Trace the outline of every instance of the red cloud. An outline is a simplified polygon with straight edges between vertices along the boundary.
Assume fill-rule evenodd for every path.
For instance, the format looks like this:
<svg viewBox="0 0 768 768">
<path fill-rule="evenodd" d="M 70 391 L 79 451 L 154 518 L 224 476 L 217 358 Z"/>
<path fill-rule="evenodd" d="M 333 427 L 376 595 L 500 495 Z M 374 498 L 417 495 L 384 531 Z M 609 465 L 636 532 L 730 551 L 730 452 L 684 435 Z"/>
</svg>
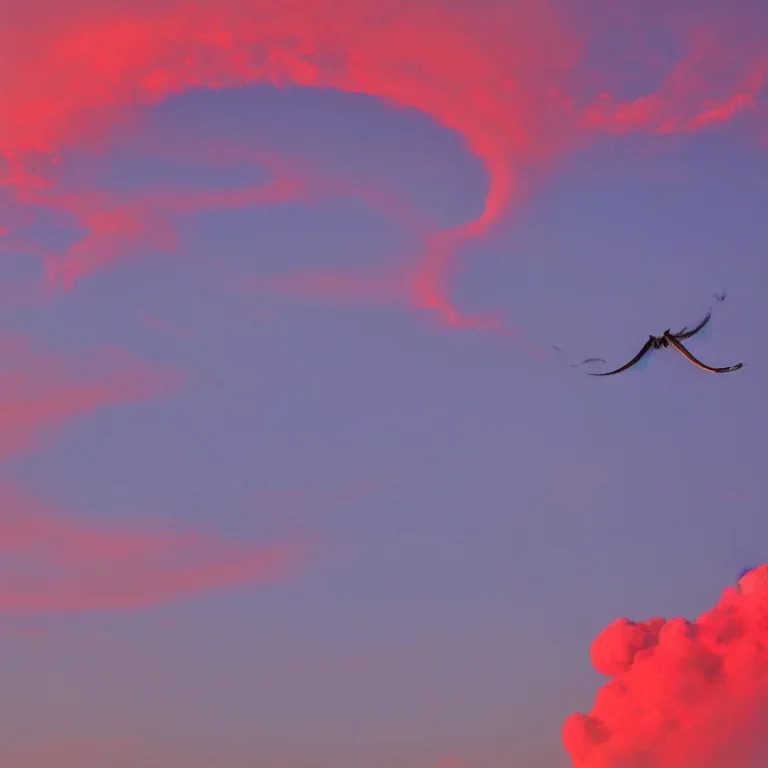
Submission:
<svg viewBox="0 0 768 768">
<path fill-rule="evenodd" d="M 0 614 L 23 615 L 132 610 L 170 602 L 215 589 L 273 581 L 284 577 L 304 562 L 306 547 L 303 542 L 285 541 L 264 545 L 223 539 L 213 534 L 131 524 L 110 524 L 89 522 L 56 512 L 12 489 L 0 486 Z"/>
<path fill-rule="evenodd" d="M 659 134 L 694 131 L 718 123 L 729 121 L 743 111 L 755 108 L 757 96 L 768 81 L 768 56 L 765 52 L 767 42 L 765 34 L 757 39 L 745 29 L 745 20 L 735 24 L 726 16 L 717 25 L 707 26 L 697 25 L 685 34 L 686 54 L 663 80 L 657 91 L 626 102 L 615 103 L 610 93 L 601 94 L 598 103 L 587 112 L 587 122 L 592 126 L 619 133 L 646 131 Z"/>
<path fill-rule="evenodd" d="M 6 180 L 22 198 L 44 184 L 44 159 L 76 143 L 93 144 L 123 116 L 125 107 L 148 106 L 193 87 L 223 88 L 261 82 L 288 83 L 371 95 L 396 106 L 418 109 L 463 137 L 488 170 L 489 186 L 482 210 L 472 222 L 435 238 L 417 267 L 410 283 L 412 303 L 437 310 L 455 326 L 468 321 L 448 299 L 447 283 L 458 247 L 486 232 L 520 191 L 520 170 L 533 161 L 548 161 L 598 131 L 689 131 L 729 119 L 753 106 L 766 81 L 765 26 L 761 17 L 750 18 L 734 5 L 708 16 L 692 2 L 653 18 L 659 34 L 671 33 L 682 46 L 682 54 L 657 87 L 640 96 L 598 95 L 589 83 L 600 81 L 585 65 L 596 39 L 611 33 L 617 4 L 589 3 L 557 12 L 552 4 L 534 0 L 476 6 L 470 3 L 416 3 L 387 0 L 208 0 L 192 3 L 174 0 L 105 3 L 95 0 L 73 0 L 64 9 L 53 0 L 31 0 L 4 8 L 0 42 L 5 67 L 0 75 L 0 101 L 4 106 L 0 153 L 7 160 Z M 115 256 L 140 234 L 162 249 L 172 242 L 172 235 L 143 211 L 118 208 L 88 217 L 89 232 L 74 261 Z M 645 67 L 659 58 L 640 50 L 635 60 Z M 634 71 L 631 80 L 635 82 L 649 73 Z"/>
<path fill-rule="evenodd" d="M 669 620 L 658 618 L 637 624 L 624 619 L 617 620 L 600 634 L 592 645 L 592 659 L 596 670 L 614 678 L 599 691 L 591 713 L 570 715 L 563 727 L 564 742 L 576 768 L 755 768 L 768 762 L 768 563 L 744 575 L 737 588 L 726 588 L 717 606 L 691 623 L 681 618 Z"/>
<path fill-rule="evenodd" d="M 165 154 L 218 167 L 253 165 L 266 169 L 273 178 L 262 184 L 213 191 L 174 189 L 156 189 L 130 194 L 98 191 L 58 192 L 50 190 L 54 183 L 27 192 L 27 199 L 35 204 L 67 213 L 85 234 L 64 253 L 46 257 L 50 283 L 71 287 L 80 279 L 104 266 L 148 248 L 168 252 L 179 249 L 174 217 L 205 210 L 238 208 L 300 200 L 310 201 L 321 196 L 347 196 L 361 199 L 417 237 L 423 237 L 429 228 L 425 219 L 382 190 L 370 189 L 354 181 L 338 177 L 332 178 L 303 163 L 230 145 L 203 145 L 181 142 Z M 330 270 L 317 270 L 308 281 L 307 276 L 254 279 L 253 286 L 278 292 L 297 293 L 332 299 L 377 298 L 392 303 L 406 302 L 409 289 L 405 277 L 367 275 L 362 276 Z"/>
<path fill-rule="evenodd" d="M 53 354 L 36 348 L 26 338 L 6 334 L 0 337 L 0 458 L 29 450 L 47 433 L 75 416 L 104 406 L 155 397 L 178 387 L 183 379 L 182 374 L 155 370 L 115 351 L 103 355 L 97 364 L 81 359 L 76 366 Z"/>
<path fill-rule="evenodd" d="M 212 192 L 186 192 L 175 190 L 146 193 L 136 200 L 111 199 L 105 193 L 37 196 L 37 200 L 45 205 L 70 214 L 86 234 L 61 257 L 48 259 L 48 275 L 54 283 L 58 282 L 70 287 L 79 279 L 105 264 L 136 253 L 144 246 L 167 252 L 177 251 L 177 234 L 171 219 L 172 215 L 188 214 L 202 209 L 235 208 L 282 202 L 296 198 L 302 190 L 301 180 L 289 178 L 277 178 L 271 182 L 262 185 Z"/>
</svg>

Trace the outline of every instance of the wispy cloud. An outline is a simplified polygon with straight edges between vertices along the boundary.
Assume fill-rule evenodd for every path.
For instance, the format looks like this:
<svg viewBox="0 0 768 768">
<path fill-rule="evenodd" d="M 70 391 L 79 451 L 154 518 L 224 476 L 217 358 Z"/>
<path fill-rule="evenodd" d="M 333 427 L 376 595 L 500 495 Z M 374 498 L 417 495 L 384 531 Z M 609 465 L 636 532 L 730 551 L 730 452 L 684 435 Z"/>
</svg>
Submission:
<svg viewBox="0 0 768 768">
<path fill-rule="evenodd" d="M 631 78 L 613 77 L 610 91 L 587 63 L 596 41 L 610 32 L 618 14 L 574 7 L 557 12 L 551 4 L 528 0 L 511 4 L 490 4 L 480 13 L 470 4 L 429 5 L 372 0 L 308 0 L 288 5 L 278 0 L 218 0 L 214 2 L 100 3 L 88 0 L 68 4 L 66 14 L 51 0 L 32 0 L 6 10 L 0 41 L 6 65 L 0 79 L 0 101 L 7 106 L 0 142 L 0 153 L 6 160 L 5 180 L 23 204 L 45 190 L 45 166 L 71 145 L 95 146 L 116 125 L 131 131 L 124 108 L 150 105 L 194 87 L 217 89 L 260 82 L 287 83 L 367 94 L 395 105 L 419 109 L 462 137 L 488 170 L 488 189 L 481 212 L 465 225 L 432 237 L 414 267 L 408 295 L 412 305 L 432 309 L 453 326 L 494 327 L 465 316 L 449 297 L 457 251 L 473 239 L 484 235 L 524 191 L 521 170 L 541 160 L 547 163 L 603 132 L 685 132 L 709 127 L 750 111 L 766 82 L 768 65 L 759 26 L 734 6 L 697 16 L 694 4 L 684 4 L 666 16 L 653 15 L 653 24 L 677 41 L 680 55 L 659 75 L 658 56 L 640 49 Z M 130 205 L 77 206 L 85 234 L 67 256 L 63 277 L 73 278 L 97 262 L 125 256 L 148 244 L 160 249 L 174 248 L 174 229 L 152 215 L 151 195 Z M 188 201 L 190 205 L 241 205 L 292 199 L 298 189 L 277 182 L 262 189 L 226 194 L 219 200 Z M 636 82 L 644 76 L 659 83 L 636 94 Z M 628 29 L 641 47 L 645 39 L 642 29 Z"/>
<path fill-rule="evenodd" d="M 286 577 L 304 564 L 309 550 L 306 540 L 281 540 L 263 544 L 225 539 L 206 531 L 182 530 L 158 524 L 109 523 L 86 520 L 47 506 L 10 487 L 0 485 L 0 614 L 17 616 L 133 610 L 166 603 L 219 589 L 272 582 Z"/>
<path fill-rule="evenodd" d="M 178 388 L 184 380 L 184 374 L 168 370 L 157 370 L 118 350 L 104 350 L 96 354 L 68 359 L 36 344 L 26 337 L 15 334 L 0 334 L 0 459 L 32 449 L 46 436 L 72 418 L 105 406 L 142 400 L 168 393 Z"/>
</svg>

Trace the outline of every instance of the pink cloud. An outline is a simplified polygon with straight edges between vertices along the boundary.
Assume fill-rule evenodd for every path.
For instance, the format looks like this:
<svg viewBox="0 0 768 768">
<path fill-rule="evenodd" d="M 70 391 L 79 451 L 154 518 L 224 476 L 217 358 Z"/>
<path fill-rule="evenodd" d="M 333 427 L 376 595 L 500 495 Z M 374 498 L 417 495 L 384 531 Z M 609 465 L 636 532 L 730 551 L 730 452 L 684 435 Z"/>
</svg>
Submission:
<svg viewBox="0 0 768 768">
<path fill-rule="evenodd" d="M 310 204 L 316 198 L 334 196 L 359 198 L 418 238 L 423 238 L 431 225 L 425 218 L 384 190 L 368 187 L 352 179 L 321 173 L 307 163 L 234 145 L 181 141 L 166 152 L 151 146 L 147 150 L 221 168 L 251 166 L 265 168 L 273 177 L 265 183 L 217 190 L 151 189 L 129 194 L 96 190 L 61 190 L 62 181 L 50 175 L 45 182 L 25 191 L 26 200 L 38 206 L 66 213 L 82 233 L 79 239 L 62 253 L 48 253 L 43 256 L 50 287 L 71 288 L 83 278 L 107 266 L 149 250 L 175 254 L 179 248 L 177 218 L 204 210 L 241 208 L 300 200 Z M 407 304 L 410 288 L 403 266 L 390 269 L 384 274 L 327 269 L 307 270 L 302 273 L 253 278 L 242 283 L 255 289 L 298 296 L 309 296 L 328 301 Z"/>
<path fill-rule="evenodd" d="M 95 145 L 121 122 L 123 130 L 136 130 L 126 119 L 126 108 L 145 108 L 193 87 L 218 89 L 262 82 L 287 83 L 374 96 L 394 106 L 417 109 L 463 137 L 469 150 L 482 160 L 488 174 L 488 189 L 479 215 L 449 232 L 436 233 L 413 267 L 408 296 L 414 306 L 431 309 L 453 326 L 493 327 L 463 315 L 450 299 L 449 288 L 459 249 L 487 233 L 522 192 L 521 171 L 536 162 L 548 162 L 602 132 L 686 132 L 721 123 L 751 110 L 768 74 L 761 24 L 730 5 L 711 15 L 696 15 L 694 2 L 655 19 L 660 32 L 670 32 L 682 46 L 681 56 L 647 93 L 629 98 L 611 91 L 598 96 L 582 66 L 594 43 L 621 14 L 556 7 L 536 0 L 489 4 L 479 11 L 471 4 L 419 4 L 374 0 L 305 0 L 288 4 L 280 0 L 205 0 L 191 4 L 170 0 L 108 3 L 82 0 L 67 4 L 66 13 L 52 0 L 33 0 L 5 8 L 0 40 L 6 65 L 0 78 L 0 103 L 6 104 L 0 150 L 8 165 L 5 181 L 22 200 L 46 189 L 39 166 L 73 145 Z M 80 212 L 88 233 L 69 255 L 63 277 L 72 279 L 98 262 L 119 258 L 147 244 L 160 249 L 174 248 L 174 229 L 151 215 L 152 206 L 138 202 L 127 207 L 108 204 Z M 657 74 L 658 61 L 638 29 L 635 75 Z M 244 193 L 248 204 L 293 199 L 298 189 L 280 186 Z M 197 204 L 244 205 L 236 195 Z"/>
<path fill-rule="evenodd" d="M 754 768 L 768 761 L 768 564 L 744 574 L 737 587 L 726 588 L 716 606 L 693 621 L 657 618 L 638 623 L 622 618 L 609 625 L 595 640 L 590 651 L 595 669 L 611 678 L 600 690 L 590 713 L 571 715 L 564 724 L 563 739 L 576 768 L 623 768 L 627 766 L 662 768 Z"/>
<path fill-rule="evenodd" d="M 766 36 L 760 34 L 760 20 L 751 30 L 749 16 L 723 13 L 708 22 L 691 21 L 681 34 L 685 54 L 662 80 L 656 91 L 627 101 L 616 101 L 610 93 L 603 93 L 596 104 L 587 111 L 587 122 L 594 127 L 620 133 L 643 131 L 660 134 L 690 132 L 728 121 L 755 107 L 757 96 L 768 84 L 768 56 L 765 52 Z"/>
<path fill-rule="evenodd" d="M 392 195 L 345 178 L 321 173 L 307 163 L 234 146 L 202 145 L 181 142 L 167 154 L 220 167 L 252 165 L 267 169 L 272 178 L 265 183 L 213 191 L 174 189 L 153 189 L 131 194 L 106 193 L 98 190 L 57 192 L 58 181 L 27 195 L 37 205 L 66 213 L 84 234 L 63 253 L 46 255 L 49 283 L 70 288 L 82 278 L 122 259 L 133 258 L 139 250 L 153 249 L 167 253 L 176 253 L 179 246 L 176 219 L 204 210 L 233 209 L 300 201 L 310 203 L 317 198 L 334 196 L 359 198 L 419 238 L 430 228 L 426 220 Z M 404 276 L 359 276 L 352 272 L 329 269 L 313 271 L 310 281 L 308 275 L 253 279 L 252 285 L 282 292 L 315 296 L 330 300 L 366 297 L 397 304 L 407 301 L 408 287 Z"/>
<path fill-rule="evenodd" d="M 184 378 L 181 373 L 168 370 L 156 370 L 133 359 L 121 351 L 107 350 L 93 358 L 82 358 L 70 361 L 34 345 L 26 337 L 10 334 L 0 334 L 0 458 L 29 451 L 47 435 L 70 419 L 101 407 L 151 398 L 173 391 L 180 386 Z"/>
<path fill-rule="evenodd" d="M 206 209 L 226 208 L 230 209 L 283 202 L 298 197 L 304 188 L 301 180 L 288 177 L 277 177 L 264 184 L 219 191 L 201 191 L 165 190 L 146 192 L 136 199 L 126 199 L 100 192 L 59 194 L 45 193 L 34 198 L 40 204 L 69 214 L 85 234 L 63 254 L 57 254 L 47 259 L 48 278 L 52 283 L 72 287 L 79 279 L 115 261 L 129 257 L 148 248 L 172 254 L 178 250 L 178 236 L 174 221 L 174 217 Z"/>
<path fill-rule="evenodd" d="M 144 144 L 152 154 L 217 168 L 240 168 L 251 166 L 264 168 L 274 177 L 289 180 L 300 189 L 307 200 L 331 196 L 348 197 L 360 199 L 383 215 L 395 221 L 404 229 L 418 236 L 424 236 L 435 229 L 434 223 L 422 213 L 414 209 L 390 191 L 380 186 L 372 186 L 338 172 L 330 173 L 319 168 L 306 157 L 289 157 L 272 151 L 268 152 L 233 141 L 224 142 L 210 140 L 196 141 L 181 137 L 170 147 L 147 140 Z"/>
<path fill-rule="evenodd" d="M 171 602 L 213 590 L 272 582 L 285 578 L 304 564 L 308 550 L 304 540 L 278 541 L 263 545 L 242 541 L 228 540 L 207 532 L 176 529 L 153 524 L 107 523 L 79 519 L 49 507 L 8 487 L 0 487 L 0 614 L 15 616 L 134 610 Z"/>
</svg>

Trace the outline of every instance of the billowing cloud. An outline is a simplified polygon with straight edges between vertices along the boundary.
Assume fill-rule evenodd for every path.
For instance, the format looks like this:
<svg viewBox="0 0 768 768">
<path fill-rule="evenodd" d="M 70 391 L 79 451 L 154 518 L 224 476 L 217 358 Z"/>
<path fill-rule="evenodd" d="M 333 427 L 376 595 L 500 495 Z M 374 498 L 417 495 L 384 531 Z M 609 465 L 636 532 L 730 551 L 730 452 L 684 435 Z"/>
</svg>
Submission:
<svg viewBox="0 0 768 768">
<path fill-rule="evenodd" d="M 107 350 L 95 356 L 82 356 L 78 359 L 67 359 L 36 345 L 24 336 L 0 333 L 0 459 L 30 450 L 46 435 L 72 418 L 105 406 L 147 399 L 175 390 L 183 381 L 183 374 L 167 370 L 158 370 L 137 361 L 119 350 Z"/>
<path fill-rule="evenodd" d="M 116 125 L 130 131 L 126 108 L 145 108 L 191 88 L 224 88 L 268 81 L 371 95 L 395 106 L 418 109 L 463 138 L 488 171 L 488 190 L 480 213 L 472 221 L 430 237 L 407 285 L 411 304 L 433 309 L 455 326 L 468 321 L 450 299 L 448 290 L 457 251 L 468 241 L 484 234 L 523 190 L 520 172 L 532 163 L 551 160 L 601 132 L 642 131 L 660 133 L 697 130 L 732 119 L 753 109 L 768 74 L 765 22 L 744 3 L 717 4 L 703 11 L 699 3 L 681 3 L 672 11 L 632 15 L 632 3 L 607 3 L 597 0 L 559 6 L 537 0 L 485 4 L 480 11 L 472 3 L 420 3 L 385 0 L 303 0 L 288 4 L 280 0 L 165 0 L 136 2 L 77 0 L 63 8 L 52 0 L 31 0 L 26 3 L 4 3 L 0 43 L 5 65 L 0 76 L 0 101 L 5 109 L 0 137 L 0 154 L 5 160 L 4 180 L 22 204 L 45 192 L 52 161 L 72 146 L 94 146 Z M 160 249 L 175 248 L 172 229 L 153 215 L 149 199 L 127 207 L 103 201 L 96 206 L 77 204 L 77 214 L 86 231 L 68 259 L 69 279 L 99 263 L 135 251 L 140 239 Z M 623 25 L 633 56 L 631 74 L 614 67 L 609 75 L 599 61 L 600 43 Z M 272 202 L 297 193 L 295 187 L 269 187 L 244 193 L 249 205 L 258 203 L 261 194 Z M 674 41 L 675 56 L 663 56 L 650 41 L 647 25 Z M 239 195 L 220 204 L 244 204 Z"/>
<path fill-rule="evenodd" d="M 590 713 L 570 715 L 565 724 L 562 738 L 576 768 L 757 768 L 768 763 L 768 563 L 744 574 L 736 587 L 726 588 L 717 606 L 694 621 L 656 618 L 638 624 L 621 618 L 605 629 L 594 642 L 590 653 L 596 670 L 612 678 L 599 692 Z"/>
<path fill-rule="evenodd" d="M 53 509 L 11 488 L 0 486 L 0 614 L 14 616 L 133 610 L 166 603 L 213 590 L 279 580 L 304 563 L 308 549 L 305 541 L 293 540 L 258 544 L 240 540 L 228 540 L 206 531 L 180 530 L 157 524 L 111 523 L 91 521 Z"/>
</svg>

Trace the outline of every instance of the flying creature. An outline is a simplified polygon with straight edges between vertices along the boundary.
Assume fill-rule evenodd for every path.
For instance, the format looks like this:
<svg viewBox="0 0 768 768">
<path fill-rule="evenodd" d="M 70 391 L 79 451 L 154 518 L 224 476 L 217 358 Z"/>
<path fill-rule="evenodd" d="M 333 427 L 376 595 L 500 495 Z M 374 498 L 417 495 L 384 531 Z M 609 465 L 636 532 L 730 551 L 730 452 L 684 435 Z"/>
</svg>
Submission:
<svg viewBox="0 0 768 768">
<path fill-rule="evenodd" d="M 603 373 L 588 373 L 593 376 L 608 376 L 617 374 L 627 370 L 636 364 L 651 350 L 655 350 L 672 346 L 692 364 L 705 371 L 715 373 L 724 373 L 736 371 L 743 367 L 743 363 L 740 362 L 734 365 L 722 367 L 713 367 L 705 364 L 699 360 L 683 345 L 682 341 L 691 338 L 704 328 L 711 318 L 711 308 L 704 319 L 694 328 L 690 330 L 685 327 L 677 333 L 672 333 L 668 327 L 661 336 L 650 336 L 638 353 L 629 362 L 614 370 Z M 714 296 L 719 302 L 724 300 L 725 294 L 715 294 Z"/>
</svg>

